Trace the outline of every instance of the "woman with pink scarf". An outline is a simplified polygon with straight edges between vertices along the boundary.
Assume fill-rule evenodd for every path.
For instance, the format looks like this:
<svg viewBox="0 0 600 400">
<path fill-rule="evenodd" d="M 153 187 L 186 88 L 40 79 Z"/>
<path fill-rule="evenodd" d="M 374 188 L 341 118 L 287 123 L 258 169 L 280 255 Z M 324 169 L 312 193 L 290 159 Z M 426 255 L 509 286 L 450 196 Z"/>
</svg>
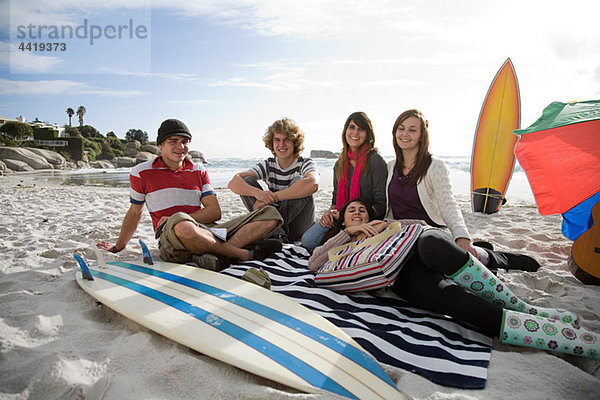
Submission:
<svg viewBox="0 0 600 400">
<path fill-rule="evenodd" d="M 378 152 L 375 146 L 375 138 L 371 120 L 364 112 L 356 112 L 347 117 L 342 134 L 343 149 L 334 167 L 334 187 L 331 206 L 321 217 L 319 221 L 306 231 L 302 237 L 301 245 L 311 251 L 322 244 L 323 238 L 327 231 L 334 226 L 342 206 L 349 201 L 361 197 L 373 205 L 373 213 L 375 218 L 383 218 L 386 210 L 386 191 L 387 169 L 385 161 Z"/>
</svg>

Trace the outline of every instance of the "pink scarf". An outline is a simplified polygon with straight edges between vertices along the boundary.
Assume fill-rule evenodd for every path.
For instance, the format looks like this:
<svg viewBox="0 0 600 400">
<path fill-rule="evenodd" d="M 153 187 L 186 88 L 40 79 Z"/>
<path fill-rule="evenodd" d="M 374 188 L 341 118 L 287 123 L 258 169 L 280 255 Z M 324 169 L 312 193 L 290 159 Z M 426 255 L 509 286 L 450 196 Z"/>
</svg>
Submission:
<svg viewBox="0 0 600 400">
<path fill-rule="evenodd" d="M 336 207 L 338 212 L 346 202 L 360 197 L 360 187 L 359 182 L 366 159 L 368 146 L 365 142 L 360 148 L 353 152 L 348 149 L 347 155 L 349 160 L 357 160 L 354 168 L 350 185 L 350 198 L 348 198 L 348 189 L 349 167 L 350 161 L 345 162 L 344 169 L 339 179 L 336 197 Z"/>
</svg>

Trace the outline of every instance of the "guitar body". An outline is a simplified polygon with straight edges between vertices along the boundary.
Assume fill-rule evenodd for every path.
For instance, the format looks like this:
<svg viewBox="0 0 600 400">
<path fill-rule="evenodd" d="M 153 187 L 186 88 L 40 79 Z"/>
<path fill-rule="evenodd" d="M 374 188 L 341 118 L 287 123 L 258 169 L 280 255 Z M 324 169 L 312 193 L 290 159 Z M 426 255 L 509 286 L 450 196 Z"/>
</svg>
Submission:
<svg viewBox="0 0 600 400">
<path fill-rule="evenodd" d="M 575 240 L 572 247 L 571 256 L 568 262 L 569 269 L 575 277 L 585 284 L 600 285 L 600 202 L 597 202 L 592 209 L 592 218 L 593 222 L 592 226 Z"/>
</svg>

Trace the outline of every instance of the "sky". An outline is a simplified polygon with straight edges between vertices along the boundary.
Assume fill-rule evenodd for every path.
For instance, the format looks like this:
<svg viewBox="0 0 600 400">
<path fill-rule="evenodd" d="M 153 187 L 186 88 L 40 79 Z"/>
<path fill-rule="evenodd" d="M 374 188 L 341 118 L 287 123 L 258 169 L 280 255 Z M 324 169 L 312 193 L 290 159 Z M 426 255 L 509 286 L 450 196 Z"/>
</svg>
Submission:
<svg viewBox="0 0 600 400">
<path fill-rule="evenodd" d="M 192 149 L 202 151 L 207 159 L 227 157 L 253 158 L 270 155 L 260 139 L 269 125 L 278 118 L 291 117 L 304 130 L 306 155 L 311 150 L 340 151 L 342 129 L 347 116 L 356 111 L 365 111 L 374 123 L 376 145 L 384 156 L 393 155 L 391 130 L 395 118 L 406 109 L 417 108 L 428 118 L 432 153 L 442 156 L 470 156 L 478 117 L 488 89 L 498 69 L 510 57 L 515 68 L 520 87 L 522 128 L 532 124 L 550 102 L 600 99 L 600 4 L 597 0 L 573 1 L 401 0 L 302 0 L 131 1 L 101 0 L 0 0 L 0 116 L 68 124 L 67 108 L 87 107 L 84 121 L 104 134 L 112 131 L 123 139 L 128 129 L 143 129 L 154 141 L 159 124 L 168 117 L 183 120 L 193 133 Z M 31 47 L 43 42 L 57 43 L 49 52 Z"/>
</svg>

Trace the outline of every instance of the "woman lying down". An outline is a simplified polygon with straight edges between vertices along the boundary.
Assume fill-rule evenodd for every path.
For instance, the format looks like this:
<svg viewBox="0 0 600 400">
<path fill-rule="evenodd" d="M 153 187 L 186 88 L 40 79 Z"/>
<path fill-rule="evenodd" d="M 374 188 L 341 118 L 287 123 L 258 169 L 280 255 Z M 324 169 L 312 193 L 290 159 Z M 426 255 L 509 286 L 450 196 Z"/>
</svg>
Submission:
<svg viewBox="0 0 600 400">
<path fill-rule="evenodd" d="M 413 246 L 411 255 L 403 261 L 391 290 L 414 306 L 457 319 L 490 336 L 497 337 L 503 343 L 565 353 L 596 359 L 600 358 L 599 351 L 598 335 L 579 327 L 579 316 L 570 312 L 530 305 L 516 296 L 501 280 L 471 254 L 456 245 L 447 232 L 437 229 L 425 229 Z M 341 245 L 375 236 L 388 228 L 388 221 L 373 221 L 370 215 L 371 207 L 359 198 L 348 202 L 342 208 L 336 225 L 326 237 L 324 244 L 316 248 L 309 260 L 309 268 L 316 273 L 323 268 L 327 268 L 329 250 Z"/>
</svg>

